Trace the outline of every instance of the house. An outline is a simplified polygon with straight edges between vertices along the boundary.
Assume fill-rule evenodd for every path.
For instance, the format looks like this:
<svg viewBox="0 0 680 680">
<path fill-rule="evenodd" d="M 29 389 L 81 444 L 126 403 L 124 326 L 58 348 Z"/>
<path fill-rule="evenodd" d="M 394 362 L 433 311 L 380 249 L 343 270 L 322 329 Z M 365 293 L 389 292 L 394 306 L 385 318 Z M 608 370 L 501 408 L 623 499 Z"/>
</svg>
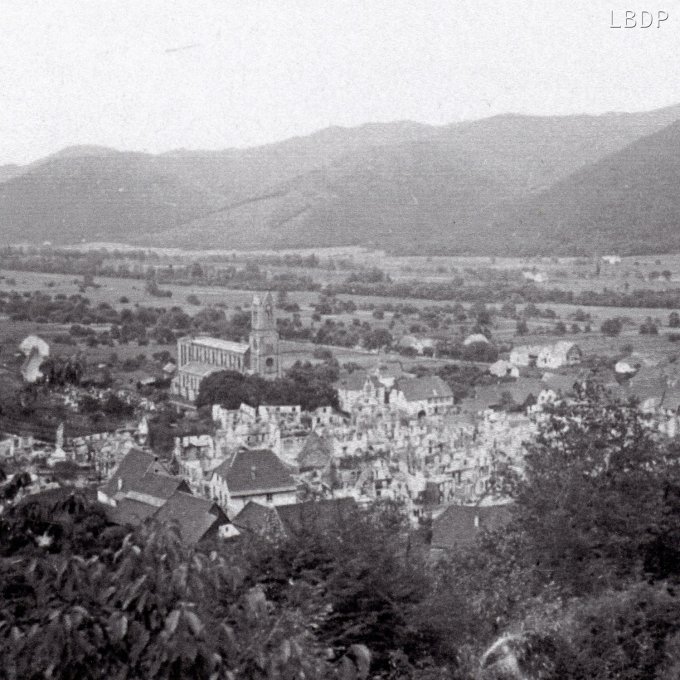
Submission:
<svg viewBox="0 0 680 680">
<path fill-rule="evenodd" d="M 539 355 L 542 349 L 542 346 L 529 346 L 525 345 L 512 348 L 510 353 L 509 360 L 513 365 L 520 367 L 531 366 L 535 366 Z"/>
<path fill-rule="evenodd" d="M 572 342 L 566 341 L 558 341 L 555 345 L 543 347 L 539 353 L 536 364 L 539 368 L 555 369 L 567 366 L 572 366 L 580 364 L 582 359 L 582 352 L 579 346 Z"/>
<path fill-rule="evenodd" d="M 427 350 L 434 350 L 435 344 L 433 338 L 424 338 L 408 334 L 400 338 L 397 344 L 398 347 L 404 349 L 410 349 L 419 355 L 421 355 Z"/>
<path fill-rule="evenodd" d="M 431 548 L 434 553 L 438 552 L 466 548 L 473 545 L 483 530 L 494 531 L 503 529 L 511 521 L 511 504 L 506 504 L 500 505 L 476 506 L 449 505 L 432 523 L 432 533 Z"/>
<path fill-rule="evenodd" d="M 374 407 L 385 403 L 385 387 L 376 376 L 363 371 L 354 371 L 340 376 L 339 380 L 334 385 L 338 393 L 339 405 L 343 411 L 350 412 L 355 408 L 368 407 Z"/>
<path fill-rule="evenodd" d="M 519 370 L 516 365 L 509 361 L 503 360 L 498 360 L 489 366 L 488 372 L 494 376 L 503 378 L 507 377 L 512 378 L 519 378 Z"/>
<path fill-rule="evenodd" d="M 453 392 L 446 382 L 438 376 L 426 376 L 419 378 L 409 378 L 397 380 L 393 389 L 390 393 L 389 402 L 392 407 L 405 412 L 410 416 L 433 415 L 443 415 L 452 409 L 454 401 Z"/>
<path fill-rule="evenodd" d="M 291 535 L 307 528 L 317 528 L 324 530 L 333 525 L 340 525 L 344 522 L 351 521 L 351 517 L 357 508 L 356 500 L 350 497 L 336 498 L 277 506 L 268 506 L 250 501 L 234 519 L 234 524 L 239 530 L 273 538 Z"/>
<path fill-rule="evenodd" d="M 480 413 L 487 409 L 505 409 L 510 408 L 523 410 L 541 401 L 545 401 L 548 396 L 552 396 L 552 390 L 540 380 L 527 378 L 495 385 L 477 387 L 473 397 L 466 398 L 462 404 L 463 410 L 469 413 Z"/>
<path fill-rule="evenodd" d="M 123 526 L 136 527 L 148 521 L 156 521 L 164 525 L 176 524 L 181 540 L 188 545 L 192 545 L 206 538 L 213 537 L 225 538 L 234 535 L 235 531 L 223 510 L 216 503 L 192 495 L 187 482 L 182 478 L 170 475 L 154 456 L 138 449 L 132 449 L 119 464 L 109 481 L 97 491 L 97 500 L 105 506 L 108 520 Z"/>
<path fill-rule="evenodd" d="M 256 501 L 263 504 L 278 505 L 294 503 L 297 499 L 295 481 L 282 461 L 269 449 L 243 449 L 237 451 L 232 457 L 221 464 L 213 471 L 209 484 L 211 496 L 225 508 L 238 512 L 250 501 Z"/>
<path fill-rule="evenodd" d="M 249 533 L 272 538 L 282 537 L 284 534 L 284 529 L 280 518 L 274 506 L 263 505 L 254 501 L 248 501 L 238 514 L 233 518 L 233 523 L 242 534 Z"/>
<path fill-rule="evenodd" d="M 580 364 L 582 359 L 582 352 L 579 346 L 572 342 L 566 341 L 559 341 L 553 345 L 539 346 L 519 346 L 512 349 L 508 360 L 516 366 L 535 366 L 546 369 L 555 369 L 567 366 L 572 366 Z"/>
<path fill-rule="evenodd" d="M 157 507 L 161 504 L 156 501 L 161 498 L 167 499 L 179 486 L 176 478 L 171 476 L 165 467 L 158 460 L 156 456 L 133 447 L 119 463 L 108 482 L 99 489 L 97 495 L 99 502 L 115 507 L 132 492 L 130 498 L 140 500 L 139 495 L 157 500 L 151 503 Z M 155 478 L 164 477 L 160 480 Z"/>
<path fill-rule="evenodd" d="M 151 516 L 151 520 L 158 522 L 163 525 L 175 525 L 178 530 L 182 542 L 187 545 L 194 545 L 200 541 L 211 538 L 229 538 L 239 534 L 229 523 L 227 516 L 224 512 L 216 503 L 193 495 L 184 491 L 178 490 L 170 496 L 162 506 Z"/>
<path fill-rule="evenodd" d="M 615 365 L 614 369 L 616 373 L 625 376 L 629 377 L 636 373 L 640 366 L 641 365 L 633 365 L 627 361 L 623 360 L 619 360 Z"/>
</svg>

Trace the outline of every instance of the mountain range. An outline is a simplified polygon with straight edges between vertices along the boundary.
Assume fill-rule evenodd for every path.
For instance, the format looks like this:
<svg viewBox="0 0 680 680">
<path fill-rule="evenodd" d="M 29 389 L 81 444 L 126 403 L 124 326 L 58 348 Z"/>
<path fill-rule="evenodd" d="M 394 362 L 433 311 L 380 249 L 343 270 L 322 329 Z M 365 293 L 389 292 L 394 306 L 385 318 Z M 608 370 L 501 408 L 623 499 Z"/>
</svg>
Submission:
<svg viewBox="0 0 680 680">
<path fill-rule="evenodd" d="M 50 241 L 55 244 L 102 241 L 151 246 L 234 249 L 286 248 L 358 245 L 404 254 L 473 254 L 486 255 L 583 254 L 616 250 L 622 254 L 680 251 L 680 198 L 676 189 L 680 179 L 680 105 L 648 112 L 550 117 L 507 115 L 437 127 L 405 121 L 348 128 L 331 127 L 313 134 L 255 148 L 218 151 L 179 150 L 162 154 L 123 152 L 96 146 L 71 147 L 30 164 L 0 166 L 0 244 Z"/>
</svg>

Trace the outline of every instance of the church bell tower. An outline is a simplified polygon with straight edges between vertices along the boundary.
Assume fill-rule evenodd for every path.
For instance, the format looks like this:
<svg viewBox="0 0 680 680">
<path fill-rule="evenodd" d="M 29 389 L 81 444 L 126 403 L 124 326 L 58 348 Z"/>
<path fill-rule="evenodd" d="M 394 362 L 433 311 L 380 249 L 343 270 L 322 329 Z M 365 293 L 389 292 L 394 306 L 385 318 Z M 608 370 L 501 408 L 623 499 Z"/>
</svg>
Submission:
<svg viewBox="0 0 680 680">
<path fill-rule="evenodd" d="M 250 347 L 250 369 L 252 374 L 256 374 L 266 378 L 273 378 L 280 377 L 279 337 L 274 316 L 274 304 L 271 292 L 267 292 L 266 296 L 262 298 L 258 295 L 254 296 L 252 303 L 251 330 L 249 341 Z"/>
</svg>

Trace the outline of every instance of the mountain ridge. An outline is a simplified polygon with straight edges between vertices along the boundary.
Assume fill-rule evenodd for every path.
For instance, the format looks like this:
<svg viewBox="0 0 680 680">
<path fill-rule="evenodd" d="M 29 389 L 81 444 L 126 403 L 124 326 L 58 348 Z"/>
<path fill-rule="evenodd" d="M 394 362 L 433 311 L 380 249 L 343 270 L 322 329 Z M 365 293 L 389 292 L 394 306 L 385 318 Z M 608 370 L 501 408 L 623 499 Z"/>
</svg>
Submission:
<svg viewBox="0 0 680 680">
<path fill-rule="evenodd" d="M 680 105 L 648 112 L 565 116 L 529 116 L 511 114 L 435 127 L 414 122 L 370 123 L 354 128 L 329 127 L 308 135 L 257 147 L 211 151 L 174 150 L 160 154 L 117 150 L 93 145 L 68 147 L 25 166 L 0 166 L 0 230 L 6 243 L 51 241 L 57 245 L 82 241 L 114 240 L 135 245 L 163 245 L 192 248 L 284 248 L 356 245 L 378 247 L 394 252 L 457 252 L 487 254 L 490 238 L 508 244 L 527 238 L 517 236 L 518 219 L 534 223 L 527 233 L 538 235 L 537 217 L 530 218 L 530 207 L 538 200 L 557 200 L 560 195 L 545 193 L 575 174 L 680 120 Z"/>
</svg>

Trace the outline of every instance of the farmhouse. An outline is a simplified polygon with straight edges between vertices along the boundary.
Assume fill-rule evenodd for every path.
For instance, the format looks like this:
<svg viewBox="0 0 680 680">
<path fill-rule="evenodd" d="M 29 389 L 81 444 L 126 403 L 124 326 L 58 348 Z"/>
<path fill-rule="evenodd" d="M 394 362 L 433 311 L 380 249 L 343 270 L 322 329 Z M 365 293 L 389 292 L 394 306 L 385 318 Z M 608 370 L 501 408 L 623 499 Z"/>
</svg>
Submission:
<svg viewBox="0 0 680 680">
<path fill-rule="evenodd" d="M 374 376 L 362 371 L 355 371 L 340 376 L 339 380 L 334 384 L 338 392 L 339 405 L 342 410 L 348 412 L 355 408 L 362 407 L 374 407 L 385 403 L 385 386 Z"/>
<path fill-rule="evenodd" d="M 433 520 L 431 548 L 434 552 L 438 552 L 464 548 L 473 544 L 483 530 L 491 531 L 503 529 L 509 522 L 511 518 L 511 507 L 508 503 L 501 505 L 479 506 L 471 506 L 449 505 L 443 513 Z"/>
<path fill-rule="evenodd" d="M 397 380 L 393 389 L 390 393 L 389 402 L 391 406 L 405 412 L 411 416 L 430 415 L 443 415 L 452 409 L 454 400 L 451 388 L 439 376 L 427 376 L 419 378 L 409 378 Z"/>
<path fill-rule="evenodd" d="M 578 345 L 572 342 L 564 341 L 558 341 L 555 345 L 542 348 L 538 356 L 536 364 L 539 368 L 555 369 L 565 366 L 572 366 L 580 364 L 582 359 L 582 352 Z"/>
<path fill-rule="evenodd" d="M 217 371 L 230 370 L 245 374 L 255 374 L 267 378 L 280 377 L 279 337 L 273 313 L 273 300 L 270 292 L 263 299 L 255 295 L 252 302 L 251 332 L 248 343 L 236 342 L 204 336 L 185 336 L 177 341 L 177 369 L 171 385 L 171 393 L 189 401 L 195 401 L 198 395 L 201 381 L 209 375 Z"/>
<path fill-rule="evenodd" d="M 502 377 L 519 378 L 519 369 L 512 362 L 504 360 L 498 360 L 489 366 L 488 373 L 497 377 Z"/>
<path fill-rule="evenodd" d="M 516 366 L 536 366 L 540 368 L 553 369 L 581 364 L 582 356 L 582 351 L 574 342 L 560 341 L 552 345 L 540 346 L 519 346 L 512 349 L 508 360 Z"/>
<path fill-rule="evenodd" d="M 250 501 L 273 505 L 281 505 L 296 502 L 296 483 L 282 462 L 270 449 L 241 449 L 214 470 L 209 483 L 210 495 L 225 508 L 238 512 Z"/>
</svg>

